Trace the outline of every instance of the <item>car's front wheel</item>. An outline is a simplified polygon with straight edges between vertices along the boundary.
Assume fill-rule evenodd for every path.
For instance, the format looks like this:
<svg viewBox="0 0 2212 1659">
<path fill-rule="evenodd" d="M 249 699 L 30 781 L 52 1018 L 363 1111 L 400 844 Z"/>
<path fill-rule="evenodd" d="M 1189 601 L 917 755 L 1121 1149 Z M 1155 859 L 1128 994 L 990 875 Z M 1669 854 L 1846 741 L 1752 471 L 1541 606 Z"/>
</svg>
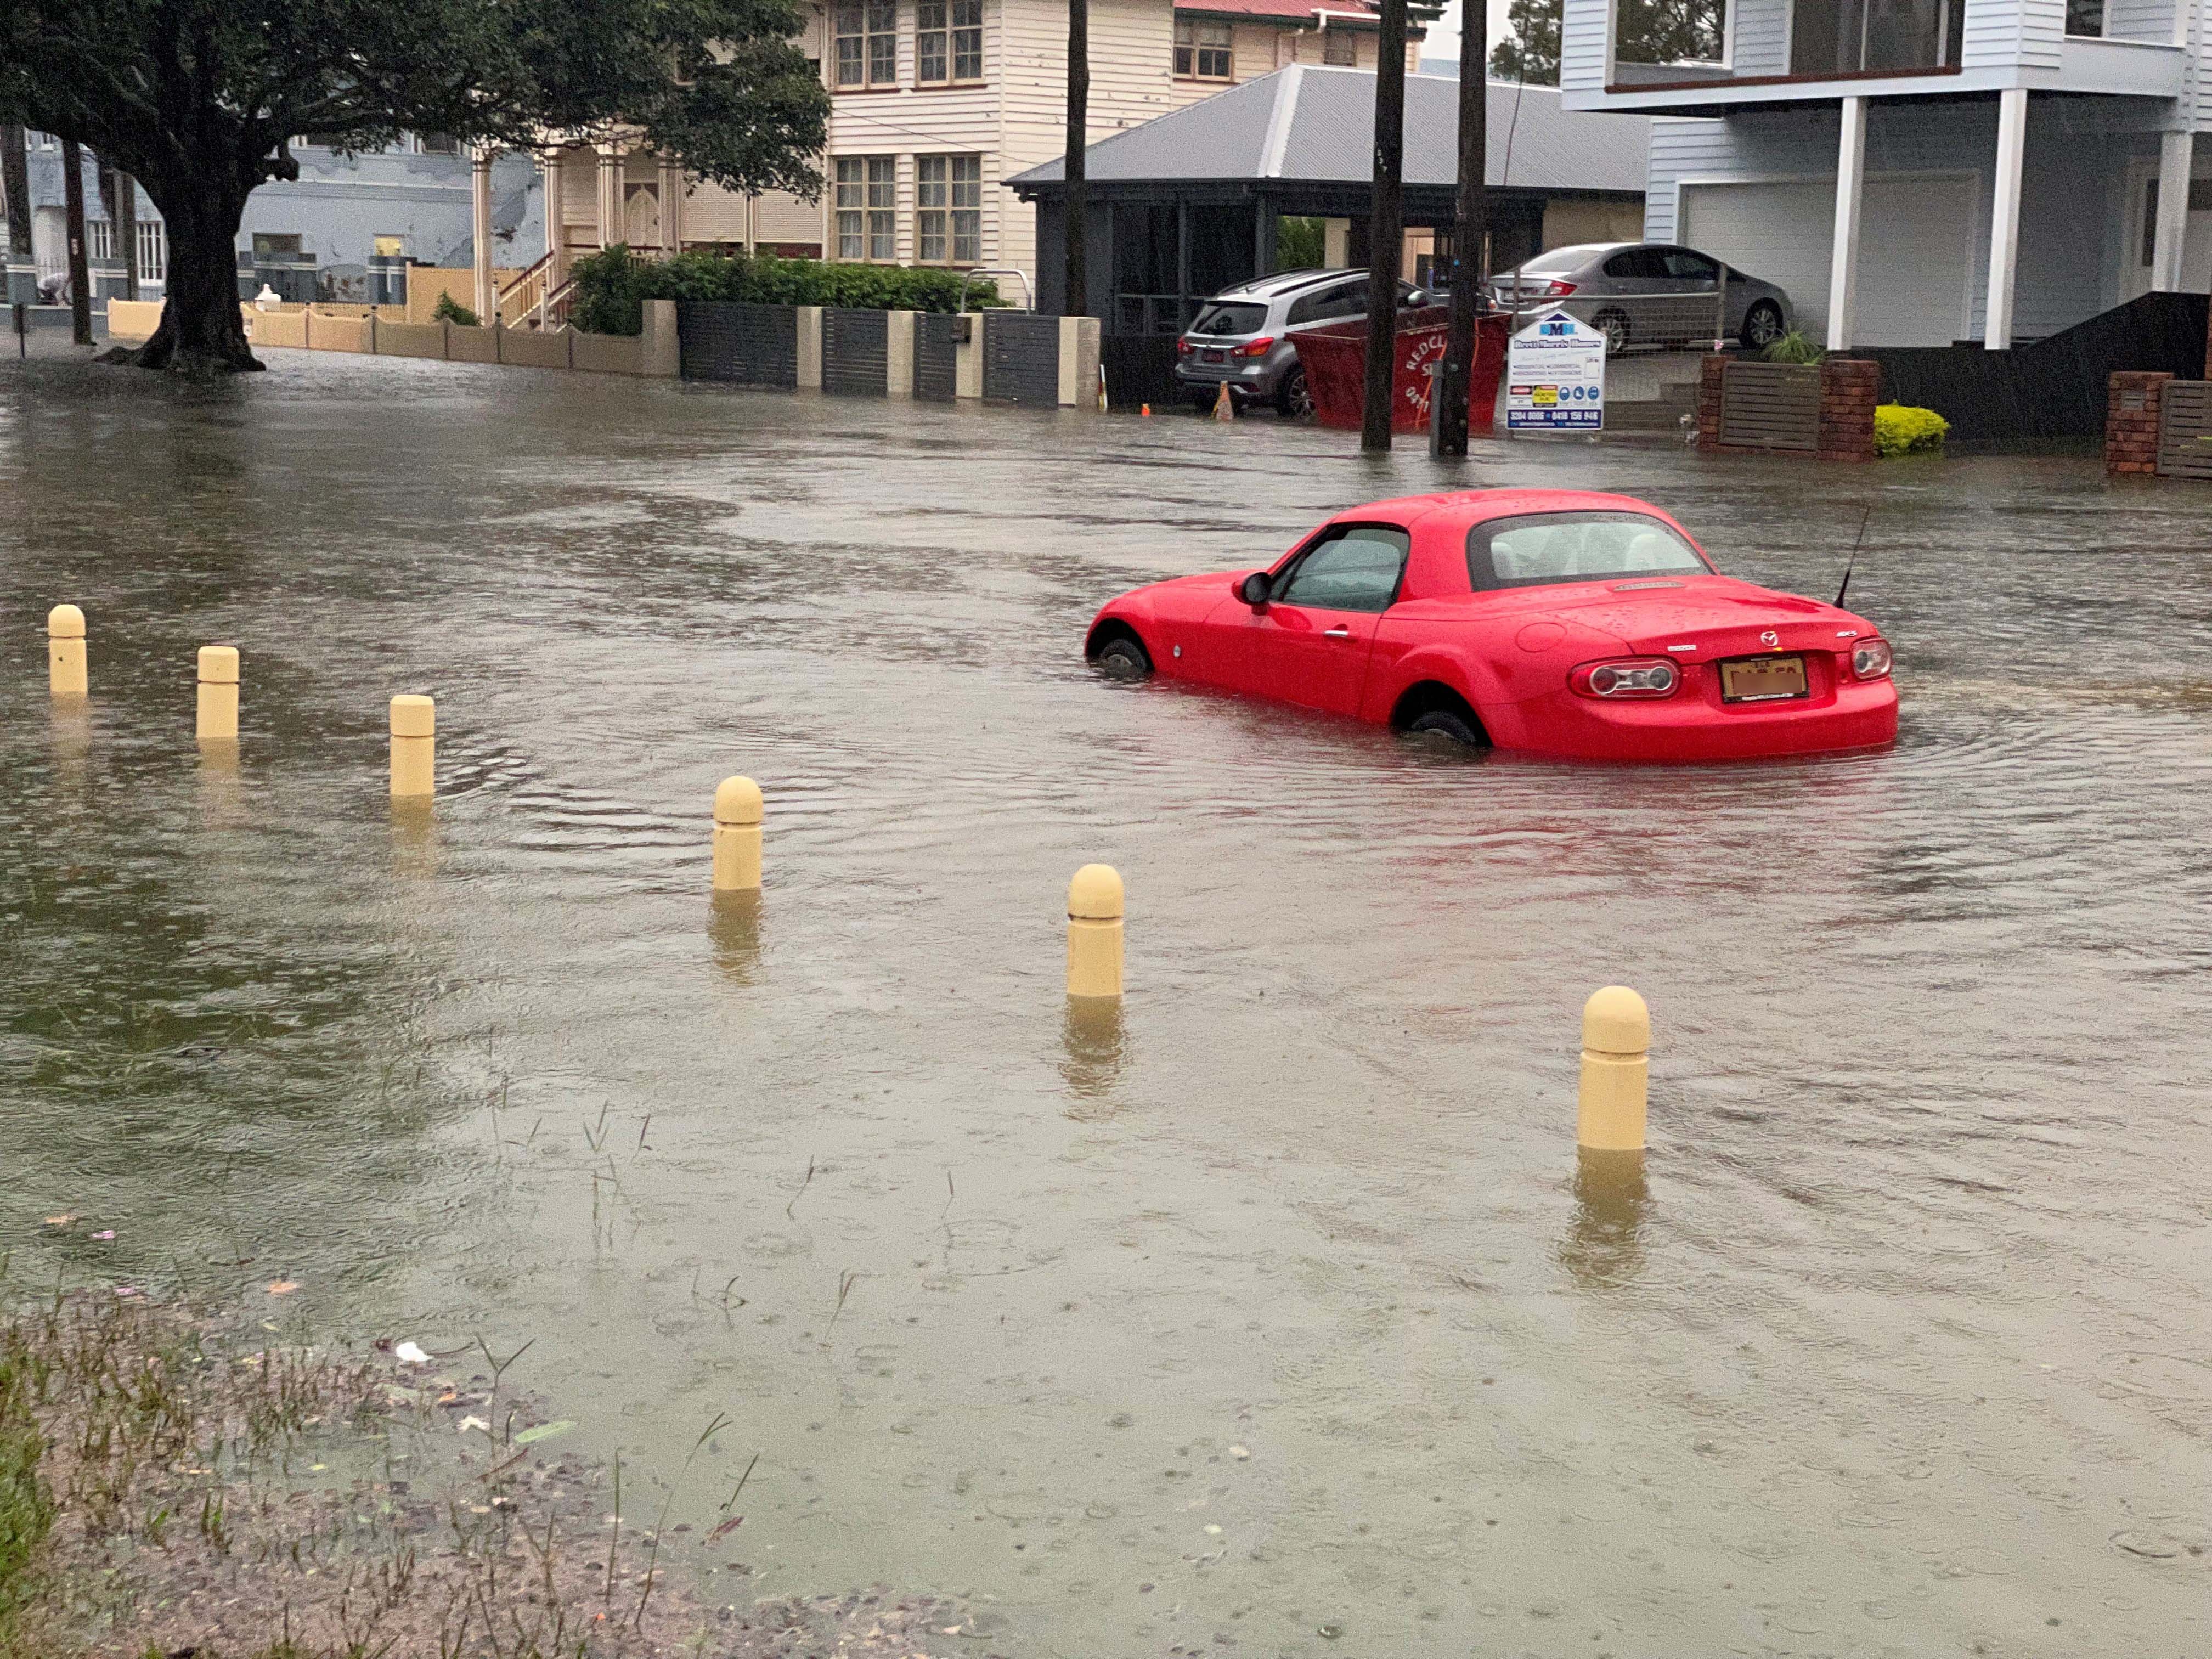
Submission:
<svg viewBox="0 0 2212 1659">
<path fill-rule="evenodd" d="M 1746 349 L 1760 350 L 1781 338 L 1786 331 L 1784 318 L 1779 307 L 1773 301 L 1763 300 L 1753 304 L 1746 315 L 1740 338 Z"/>
<path fill-rule="evenodd" d="M 1119 635 L 1107 641 L 1092 660 L 1109 678 L 1133 682 L 1148 678 L 1152 672 L 1152 665 L 1142 645 L 1135 639 L 1127 635 Z"/>
<path fill-rule="evenodd" d="M 1407 728 L 1409 735 L 1433 734 L 1449 738 L 1455 743 L 1472 748 L 1483 747 L 1483 740 L 1463 718 L 1450 710 L 1435 709 L 1422 714 L 1411 721 Z"/>
<path fill-rule="evenodd" d="M 1305 368 L 1300 364 L 1292 367 L 1286 374 L 1277 400 L 1278 412 L 1285 419 L 1304 420 L 1313 416 L 1314 407 Z"/>
</svg>

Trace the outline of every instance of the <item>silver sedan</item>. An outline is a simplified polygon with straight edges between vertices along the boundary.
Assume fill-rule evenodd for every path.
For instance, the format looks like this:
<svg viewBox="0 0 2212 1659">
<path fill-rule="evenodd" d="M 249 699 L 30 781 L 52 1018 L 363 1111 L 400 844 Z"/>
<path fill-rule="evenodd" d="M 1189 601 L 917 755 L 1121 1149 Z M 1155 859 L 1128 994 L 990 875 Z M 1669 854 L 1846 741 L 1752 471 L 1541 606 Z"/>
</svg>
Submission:
<svg viewBox="0 0 2212 1659">
<path fill-rule="evenodd" d="M 1708 348 L 1716 338 L 1735 338 L 1748 349 L 1761 349 L 1783 337 L 1793 326 L 1794 310 L 1784 290 L 1692 249 L 1664 243 L 1579 244 L 1547 251 L 1514 270 L 1492 276 L 1492 295 L 1501 309 L 1516 307 L 1522 313 L 1554 305 L 1607 335 L 1609 354 L 1618 355 L 1632 345 Z"/>
</svg>

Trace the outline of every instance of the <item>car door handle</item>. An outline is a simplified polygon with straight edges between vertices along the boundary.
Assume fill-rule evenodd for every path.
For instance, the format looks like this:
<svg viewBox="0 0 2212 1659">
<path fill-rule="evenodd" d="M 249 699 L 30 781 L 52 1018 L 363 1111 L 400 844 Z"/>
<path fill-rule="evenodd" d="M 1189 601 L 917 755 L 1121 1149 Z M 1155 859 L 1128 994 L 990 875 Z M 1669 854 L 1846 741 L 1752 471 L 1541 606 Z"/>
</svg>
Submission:
<svg viewBox="0 0 2212 1659">
<path fill-rule="evenodd" d="M 1352 631 L 1346 627 L 1336 627 L 1324 631 L 1323 637 L 1334 639 L 1351 639 Z"/>
</svg>

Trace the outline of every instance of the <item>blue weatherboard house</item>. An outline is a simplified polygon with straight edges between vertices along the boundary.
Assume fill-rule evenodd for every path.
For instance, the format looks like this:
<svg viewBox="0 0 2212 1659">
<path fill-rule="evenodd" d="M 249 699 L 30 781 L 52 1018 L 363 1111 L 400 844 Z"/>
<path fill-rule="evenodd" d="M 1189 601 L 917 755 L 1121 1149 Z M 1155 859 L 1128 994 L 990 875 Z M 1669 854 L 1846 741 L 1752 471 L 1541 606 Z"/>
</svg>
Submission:
<svg viewBox="0 0 2212 1659">
<path fill-rule="evenodd" d="M 303 138 L 292 146 L 301 175 L 296 181 L 265 183 L 248 200 L 239 239 L 241 295 L 250 296 L 267 283 L 288 299 L 394 304 L 404 298 L 404 268 L 410 263 L 465 268 L 472 264 L 470 156 L 451 140 L 414 135 L 382 152 L 348 156 Z M 27 260 L 10 252 L 9 264 L 36 268 L 36 281 L 52 291 L 67 273 L 63 148 L 58 138 L 33 131 L 27 139 L 33 245 Z M 494 264 L 526 265 L 543 246 L 542 190 L 531 157 L 506 155 L 493 162 Z M 116 234 L 121 216 L 95 155 L 82 151 L 88 258 L 95 302 L 124 295 L 125 261 Z M 140 299 L 160 296 L 166 271 L 166 238 L 158 212 L 142 189 L 134 197 Z"/>
<path fill-rule="evenodd" d="M 2205 0 L 1564 0 L 1560 80 L 1565 108 L 1661 117 L 1652 125 L 1644 226 L 1648 240 L 1690 245 L 1788 289 L 1805 331 L 1834 349 L 1948 346 L 1971 340 L 1996 352 L 2052 335 L 2146 295 L 2212 289 L 2212 150 L 2197 139 L 2211 125 Z"/>
</svg>

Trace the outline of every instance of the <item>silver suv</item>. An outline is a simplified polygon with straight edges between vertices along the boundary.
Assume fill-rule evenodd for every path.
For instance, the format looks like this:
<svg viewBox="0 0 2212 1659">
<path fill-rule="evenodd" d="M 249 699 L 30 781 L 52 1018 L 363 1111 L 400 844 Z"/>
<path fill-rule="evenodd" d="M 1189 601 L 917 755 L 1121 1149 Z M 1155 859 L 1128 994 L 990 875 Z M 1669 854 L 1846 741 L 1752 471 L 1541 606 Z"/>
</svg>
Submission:
<svg viewBox="0 0 2212 1659">
<path fill-rule="evenodd" d="M 1224 291 L 1206 302 L 1177 342 L 1174 376 L 1187 402 L 1210 405 L 1224 383 L 1238 405 L 1270 403 L 1286 418 L 1302 418 L 1312 413 L 1312 401 L 1291 331 L 1308 325 L 1364 318 L 1370 277 L 1364 270 L 1305 269 L 1273 274 Z M 1431 296 L 1402 280 L 1399 284 L 1400 307 L 1427 303 Z"/>
</svg>

